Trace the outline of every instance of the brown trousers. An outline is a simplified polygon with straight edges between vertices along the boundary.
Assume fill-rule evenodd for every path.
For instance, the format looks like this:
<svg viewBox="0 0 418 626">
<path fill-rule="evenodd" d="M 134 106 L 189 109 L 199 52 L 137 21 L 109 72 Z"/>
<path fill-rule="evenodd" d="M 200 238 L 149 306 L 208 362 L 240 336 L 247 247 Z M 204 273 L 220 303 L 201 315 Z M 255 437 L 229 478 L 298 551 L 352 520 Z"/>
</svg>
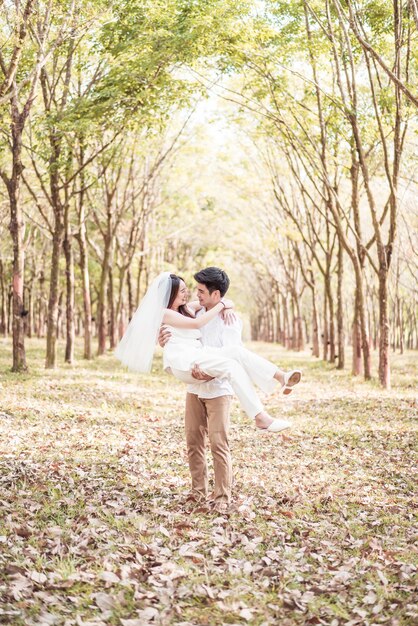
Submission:
<svg viewBox="0 0 418 626">
<path fill-rule="evenodd" d="M 192 491 L 206 497 L 208 493 L 208 478 L 206 454 L 206 436 L 208 434 L 213 460 L 215 478 L 214 495 L 215 501 L 222 501 L 229 502 L 231 497 L 232 477 L 232 465 L 228 439 L 229 432 L 231 396 L 222 396 L 211 399 L 201 399 L 195 394 L 187 393 L 186 398 L 185 421 L 186 440 L 189 465 L 192 481 Z"/>
</svg>

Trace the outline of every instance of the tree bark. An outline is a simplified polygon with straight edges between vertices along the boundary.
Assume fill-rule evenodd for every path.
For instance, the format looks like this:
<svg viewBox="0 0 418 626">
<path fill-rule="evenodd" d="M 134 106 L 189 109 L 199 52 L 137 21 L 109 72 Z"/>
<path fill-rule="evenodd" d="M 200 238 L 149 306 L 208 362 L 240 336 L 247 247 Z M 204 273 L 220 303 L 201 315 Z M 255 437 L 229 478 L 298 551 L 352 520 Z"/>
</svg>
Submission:
<svg viewBox="0 0 418 626">
<path fill-rule="evenodd" d="M 326 287 L 324 287 L 323 300 L 323 330 L 322 334 L 323 346 L 323 356 L 322 360 L 327 362 L 328 356 L 328 342 L 329 344 L 328 335 L 328 303 L 327 292 Z"/>
<path fill-rule="evenodd" d="M 355 376 L 360 375 L 362 370 L 362 348 L 361 335 L 360 312 L 359 300 L 357 287 L 356 286 L 355 295 L 354 309 L 353 324 L 353 331 L 352 346 L 353 350 L 352 369 L 352 374 Z"/>
<path fill-rule="evenodd" d="M 337 294 L 337 324 L 338 346 L 338 354 L 337 369 L 344 369 L 345 361 L 345 347 L 344 324 L 344 309 L 343 286 L 343 282 L 344 258 L 343 254 L 344 250 L 341 241 L 339 241 L 338 258 L 338 271 Z"/>
<path fill-rule="evenodd" d="M 335 365 L 335 329 L 334 308 L 333 293 L 332 295 L 331 280 L 330 275 L 327 274 L 325 282 L 326 293 L 326 297 L 328 301 L 329 321 L 329 334 L 328 338 L 329 344 L 329 362 Z"/>
<path fill-rule="evenodd" d="M 0 332 L 6 339 L 7 335 L 7 328 L 8 324 L 7 315 L 7 291 L 6 282 L 5 269 L 4 264 L 2 259 L 0 259 L 0 294 L 1 298 L 0 309 Z"/>
<path fill-rule="evenodd" d="M 317 307 L 316 302 L 316 296 L 315 289 L 311 289 L 312 297 L 312 337 L 313 345 L 312 352 L 313 356 L 319 358 L 320 356 L 319 331 L 319 324 Z"/>
<path fill-rule="evenodd" d="M 104 253 L 101 272 L 98 296 L 97 313 L 98 352 L 96 353 L 100 356 L 106 352 L 107 325 L 107 309 L 106 305 L 107 293 L 107 287 L 109 272 L 110 248 L 110 242 L 109 237 L 104 239 Z"/>
<path fill-rule="evenodd" d="M 74 362 L 74 345 L 75 339 L 74 316 L 74 292 L 75 288 L 74 267 L 74 260 L 69 219 L 69 207 L 67 203 L 64 213 L 64 238 L 63 245 L 66 267 L 66 335 L 65 358 L 65 362 L 71 364 Z"/>
<path fill-rule="evenodd" d="M 25 261 L 24 246 L 24 229 L 23 216 L 20 201 L 20 190 L 23 167 L 21 158 L 22 148 L 22 135 L 24 124 L 24 116 L 19 114 L 15 96 L 12 100 L 12 122 L 11 126 L 12 138 L 12 170 L 11 177 L 2 176 L 8 191 L 11 218 L 9 227 L 13 244 L 13 267 L 12 286 L 13 318 L 12 326 L 13 338 L 13 357 L 12 372 L 27 371 L 24 337 L 24 321 L 25 313 L 23 296 L 24 286 L 24 265 Z"/>
<path fill-rule="evenodd" d="M 390 334 L 388 314 L 387 272 L 385 268 L 381 268 L 379 272 L 379 379 L 382 386 L 389 389 L 391 385 L 390 374 L 389 345 L 390 347 Z"/>
<path fill-rule="evenodd" d="M 114 297 L 114 291 L 113 270 L 111 265 L 109 268 L 108 293 L 108 300 L 109 322 L 109 347 L 113 350 L 116 346 L 116 315 Z"/>
<path fill-rule="evenodd" d="M 58 166 L 60 154 L 60 143 L 52 130 L 50 138 L 51 151 L 50 168 L 50 179 L 51 199 L 54 215 L 54 228 L 53 233 L 49 293 L 47 323 L 47 334 L 45 368 L 52 369 L 56 367 L 56 349 L 58 328 L 59 284 L 59 266 L 65 231 L 64 224 L 64 214 L 59 193 L 59 183 Z"/>
</svg>

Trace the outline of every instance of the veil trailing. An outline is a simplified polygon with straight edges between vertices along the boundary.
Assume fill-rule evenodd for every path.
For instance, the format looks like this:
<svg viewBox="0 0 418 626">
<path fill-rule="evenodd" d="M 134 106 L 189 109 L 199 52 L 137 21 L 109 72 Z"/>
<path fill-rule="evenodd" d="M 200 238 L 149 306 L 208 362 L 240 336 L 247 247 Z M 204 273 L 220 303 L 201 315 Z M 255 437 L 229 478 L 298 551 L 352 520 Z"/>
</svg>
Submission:
<svg viewBox="0 0 418 626">
<path fill-rule="evenodd" d="M 172 283 L 169 272 L 163 272 L 157 276 L 151 284 L 129 324 L 125 333 L 115 351 L 115 356 L 130 369 L 139 372 L 150 372 L 160 326 L 162 322 L 164 309 L 168 306 Z"/>
</svg>

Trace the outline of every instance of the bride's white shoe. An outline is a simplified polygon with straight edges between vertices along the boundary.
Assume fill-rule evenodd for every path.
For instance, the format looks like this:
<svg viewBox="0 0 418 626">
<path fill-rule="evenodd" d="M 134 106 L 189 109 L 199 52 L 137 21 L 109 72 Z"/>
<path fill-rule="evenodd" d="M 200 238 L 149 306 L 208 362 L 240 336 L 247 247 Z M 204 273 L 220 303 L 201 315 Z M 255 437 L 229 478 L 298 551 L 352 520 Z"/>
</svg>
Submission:
<svg viewBox="0 0 418 626">
<path fill-rule="evenodd" d="M 285 373 L 284 376 L 284 383 L 281 388 L 283 395 L 289 395 L 292 391 L 294 386 L 300 382 L 302 374 L 300 370 L 295 369 Z"/>
<path fill-rule="evenodd" d="M 268 432 L 278 432 L 282 431 L 291 427 L 291 423 L 286 420 L 278 419 L 274 419 L 272 423 L 270 424 L 268 428 L 264 429 L 262 429 Z"/>
</svg>

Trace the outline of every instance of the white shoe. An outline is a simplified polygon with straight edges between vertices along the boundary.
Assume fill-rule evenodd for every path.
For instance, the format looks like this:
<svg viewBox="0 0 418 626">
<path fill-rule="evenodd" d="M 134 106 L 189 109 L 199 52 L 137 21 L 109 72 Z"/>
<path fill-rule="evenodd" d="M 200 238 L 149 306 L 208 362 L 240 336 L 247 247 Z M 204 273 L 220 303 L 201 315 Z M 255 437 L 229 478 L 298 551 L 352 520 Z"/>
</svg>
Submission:
<svg viewBox="0 0 418 626">
<path fill-rule="evenodd" d="M 284 376 L 284 383 L 281 388 L 283 395 L 289 395 L 292 391 L 294 386 L 300 382 L 302 374 L 301 370 L 292 370 L 285 373 Z"/>
<path fill-rule="evenodd" d="M 267 429 L 262 429 L 267 431 L 268 432 L 278 432 L 282 431 L 291 427 L 291 423 L 286 420 L 278 419 L 274 419 Z"/>
</svg>

